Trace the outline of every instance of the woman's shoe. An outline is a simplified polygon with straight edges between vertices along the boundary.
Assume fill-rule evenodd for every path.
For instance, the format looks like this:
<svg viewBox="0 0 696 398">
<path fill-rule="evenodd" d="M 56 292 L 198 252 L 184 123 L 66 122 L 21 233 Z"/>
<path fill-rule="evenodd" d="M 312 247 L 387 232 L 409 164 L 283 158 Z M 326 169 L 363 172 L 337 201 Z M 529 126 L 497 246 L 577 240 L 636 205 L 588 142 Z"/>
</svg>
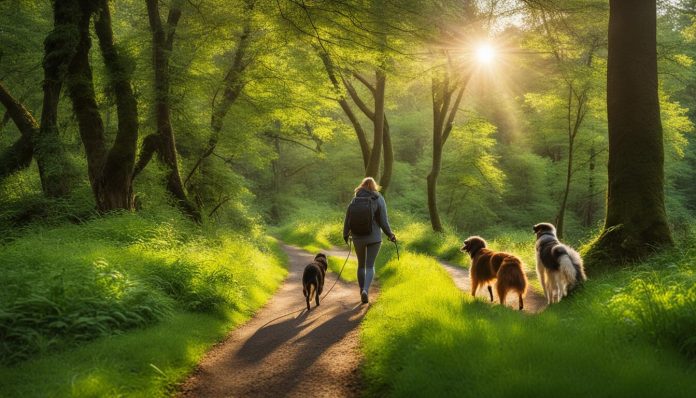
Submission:
<svg viewBox="0 0 696 398">
<path fill-rule="evenodd" d="M 361 293 L 361 299 L 362 303 L 369 303 L 368 293 L 364 290 Z"/>
</svg>

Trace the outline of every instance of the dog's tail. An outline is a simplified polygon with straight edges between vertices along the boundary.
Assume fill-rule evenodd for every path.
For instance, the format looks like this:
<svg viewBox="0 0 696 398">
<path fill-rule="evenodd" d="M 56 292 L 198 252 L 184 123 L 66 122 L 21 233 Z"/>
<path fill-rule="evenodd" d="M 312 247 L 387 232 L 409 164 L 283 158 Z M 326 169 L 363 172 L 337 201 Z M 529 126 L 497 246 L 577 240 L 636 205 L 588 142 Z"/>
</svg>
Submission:
<svg viewBox="0 0 696 398">
<path fill-rule="evenodd" d="M 305 296 L 310 301 L 313 299 L 316 292 L 316 282 L 313 281 L 308 284 L 308 286 L 306 290 L 304 290 Z"/>
<path fill-rule="evenodd" d="M 575 287 L 585 282 L 586 278 L 582 259 L 578 253 L 571 248 L 566 246 L 558 254 L 558 261 L 561 271 L 567 279 Z"/>
<path fill-rule="evenodd" d="M 583 261 L 579 253 L 577 253 L 573 248 L 567 247 L 566 249 L 569 256 L 576 271 L 576 283 L 580 284 L 584 283 L 587 279 L 585 272 L 584 267 Z"/>
</svg>

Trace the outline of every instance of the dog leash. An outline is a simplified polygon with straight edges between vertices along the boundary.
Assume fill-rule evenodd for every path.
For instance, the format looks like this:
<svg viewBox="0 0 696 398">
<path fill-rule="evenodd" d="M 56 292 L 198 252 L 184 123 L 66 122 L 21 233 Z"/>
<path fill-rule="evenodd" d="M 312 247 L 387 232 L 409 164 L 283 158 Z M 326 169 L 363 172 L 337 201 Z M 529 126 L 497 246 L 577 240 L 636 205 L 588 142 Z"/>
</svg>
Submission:
<svg viewBox="0 0 696 398">
<path fill-rule="evenodd" d="M 347 256 L 340 271 L 331 287 L 324 296 L 320 298 L 320 302 L 323 302 L 326 297 L 331 291 L 338 281 L 350 257 L 352 250 L 352 238 L 349 237 L 348 245 L 349 247 L 349 251 Z M 301 309 L 288 313 L 279 316 L 267 322 L 258 329 L 261 329 L 265 327 L 275 321 L 282 318 L 299 313 L 305 310 L 304 305 Z"/>
<path fill-rule="evenodd" d="M 320 298 L 320 302 L 322 302 L 331 291 L 338 281 L 348 261 L 352 251 L 352 239 L 350 236 L 348 240 L 349 251 L 340 271 L 330 289 L 326 292 L 322 298 Z"/>
</svg>

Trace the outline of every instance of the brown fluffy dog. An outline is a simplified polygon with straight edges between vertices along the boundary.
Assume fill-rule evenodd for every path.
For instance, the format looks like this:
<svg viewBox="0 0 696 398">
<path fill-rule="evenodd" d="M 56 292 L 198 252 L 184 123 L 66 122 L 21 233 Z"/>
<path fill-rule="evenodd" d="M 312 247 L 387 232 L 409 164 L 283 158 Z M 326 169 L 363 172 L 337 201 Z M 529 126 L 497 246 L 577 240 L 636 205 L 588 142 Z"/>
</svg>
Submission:
<svg viewBox="0 0 696 398">
<path fill-rule="evenodd" d="M 490 296 L 491 302 L 493 302 L 493 296 L 491 284 L 495 279 L 496 290 L 501 304 L 504 305 L 508 293 L 512 291 L 517 292 L 519 296 L 519 308 L 521 311 L 524 307 L 523 297 L 526 293 L 527 279 L 523 269 L 521 260 L 517 257 L 508 253 L 496 252 L 486 248 L 486 241 L 480 237 L 473 236 L 466 239 L 461 251 L 469 253 L 472 259 L 470 270 L 471 288 L 471 295 L 475 296 L 478 288 L 486 283 Z"/>
</svg>

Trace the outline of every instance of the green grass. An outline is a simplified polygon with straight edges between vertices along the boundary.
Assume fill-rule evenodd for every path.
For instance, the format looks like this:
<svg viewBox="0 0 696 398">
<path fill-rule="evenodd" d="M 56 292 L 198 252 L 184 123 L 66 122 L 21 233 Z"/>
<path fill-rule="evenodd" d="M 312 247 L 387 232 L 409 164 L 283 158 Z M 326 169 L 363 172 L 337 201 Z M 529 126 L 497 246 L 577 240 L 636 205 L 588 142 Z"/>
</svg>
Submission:
<svg viewBox="0 0 696 398">
<path fill-rule="evenodd" d="M 435 245 L 435 255 L 451 238 L 429 238 L 427 230 L 420 224 L 406 224 L 397 232 L 406 248 L 397 262 L 393 247 L 386 245 L 378 258 L 377 269 L 381 292 L 362 324 L 361 339 L 365 359 L 362 369 L 368 396 L 629 396 L 696 397 L 696 370 L 694 364 L 696 301 L 694 278 L 696 266 L 691 260 L 696 254 L 696 244 L 683 252 L 669 251 L 638 266 L 601 275 L 590 280 L 584 288 L 562 302 L 535 316 L 474 300 L 456 288 L 451 279 L 433 257 L 416 251 L 428 252 Z M 522 233 L 487 237 L 493 248 L 507 250 L 521 255 L 528 265 L 533 264 L 533 238 Z"/>
<path fill-rule="evenodd" d="M 283 266 L 285 258 L 275 241 L 259 235 L 247 237 L 223 231 L 203 230 L 173 212 L 165 214 L 117 214 L 92 220 L 84 224 L 55 227 L 37 227 L 0 248 L 0 283 L 7 288 L 0 290 L 0 351 L 4 365 L 0 366 L 0 396 L 84 396 L 125 395 L 158 396 L 167 395 L 173 385 L 189 372 L 209 347 L 246 319 L 269 298 L 287 272 Z"/>
<path fill-rule="evenodd" d="M 292 221 L 285 224 L 272 230 L 273 234 L 280 237 L 281 240 L 296 245 L 309 252 L 319 252 L 323 249 L 329 249 L 335 246 L 340 246 L 345 245 L 342 235 L 343 228 L 342 219 L 339 215 L 335 214 L 332 217 L 323 219 L 299 220 Z"/>
<path fill-rule="evenodd" d="M 349 259 L 346 263 L 345 261 L 345 257 L 341 257 L 329 256 L 328 259 L 329 270 L 334 273 L 338 274 L 345 263 L 345 266 L 341 275 L 341 279 L 347 282 L 353 282 L 357 280 L 357 261 L 354 259 Z"/>
<path fill-rule="evenodd" d="M 132 331 L 126 334 L 102 338 L 81 347 L 58 354 L 44 356 L 10 367 L 0 368 L 0 377 L 2 388 L 0 395 L 10 397 L 88 396 L 134 396 L 145 397 L 168 396 L 176 384 L 182 380 L 202 357 L 212 344 L 224 337 L 231 328 L 245 320 L 247 315 L 239 313 L 223 318 L 207 314 L 179 312 L 152 327 Z"/>
</svg>

